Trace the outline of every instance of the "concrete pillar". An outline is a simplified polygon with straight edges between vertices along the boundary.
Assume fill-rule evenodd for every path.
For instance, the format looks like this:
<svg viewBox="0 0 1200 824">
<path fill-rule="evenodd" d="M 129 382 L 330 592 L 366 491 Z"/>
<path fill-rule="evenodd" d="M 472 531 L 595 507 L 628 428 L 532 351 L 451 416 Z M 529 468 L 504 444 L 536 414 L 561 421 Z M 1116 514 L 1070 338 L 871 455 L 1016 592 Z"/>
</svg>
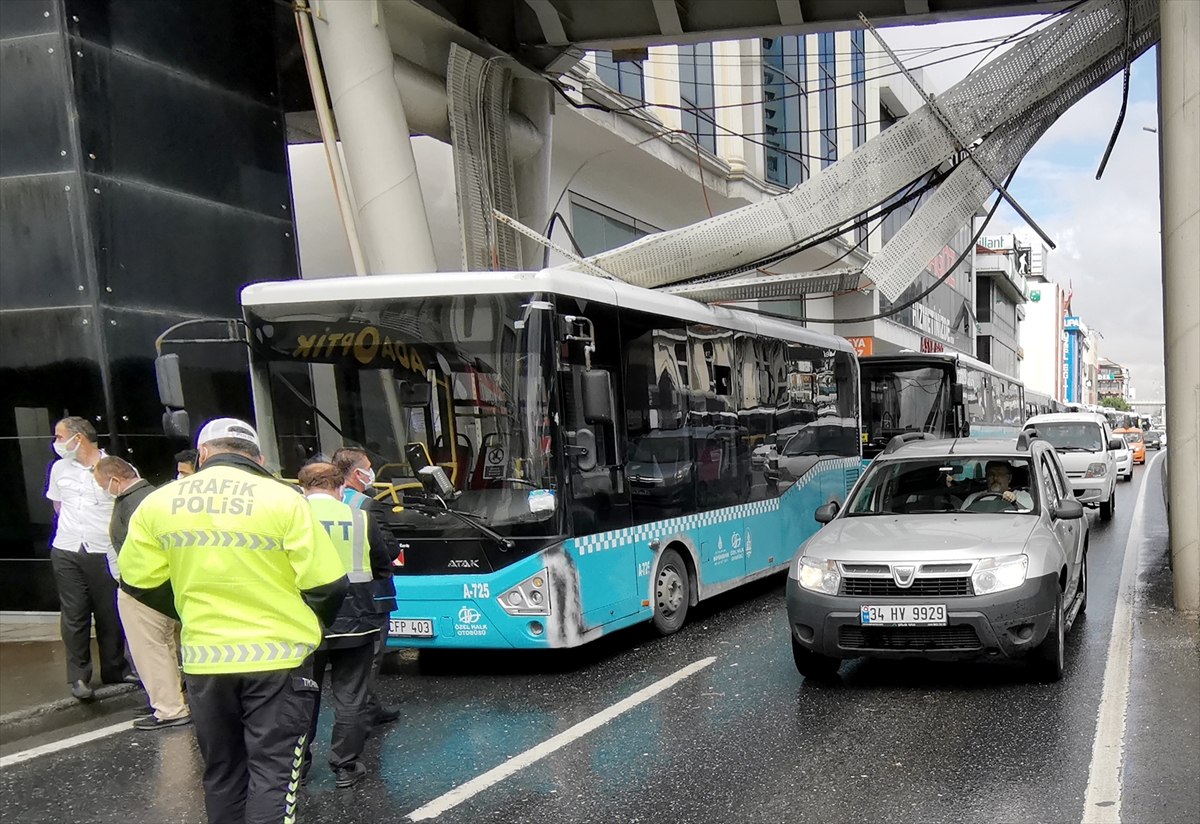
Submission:
<svg viewBox="0 0 1200 824">
<path fill-rule="evenodd" d="M 314 26 L 355 205 L 357 225 L 369 274 L 434 272 L 437 266 L 411 144 L 408 122 L 394 76 L 394 58 L 377 2 L 373 0 L 340 0 L 314 4 Z"/>
<path fill-rule="evenodd" d="M 1166 374 L 1170 518 L 1170 545 L 1173 562 L 1175 604 L 1179 610 L 1193 614 L 1200 612 L 1200 515 L 1196 504 L 1200 499 L 1200 270 L 1200 4 L 1192 0 L 1160 0 L 1159 90 L 1164 330 Z"/>
</svg>

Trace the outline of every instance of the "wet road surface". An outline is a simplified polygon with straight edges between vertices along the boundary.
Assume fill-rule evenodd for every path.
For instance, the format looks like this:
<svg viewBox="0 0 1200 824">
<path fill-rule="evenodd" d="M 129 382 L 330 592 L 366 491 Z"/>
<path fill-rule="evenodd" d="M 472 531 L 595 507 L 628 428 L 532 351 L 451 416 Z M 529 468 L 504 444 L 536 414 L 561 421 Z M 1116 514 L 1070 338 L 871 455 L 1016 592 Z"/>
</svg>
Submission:
<svg viewBox="0 0 1200 824">
<path fill-rule="evenodd" d="M 791 822 L 1080 822 L 1119 579 L 1136 495 L 1147 474 L 1138 466 L 1133 482 L 1118 486 L 1116 518 L 1105 524 L 1091 511 L 1089 610 L 1068 637 L 1065 678 L 1057 684 L 1032 684 L 1021 665 L 861 661 L 844 664 L 840 684 L 820 685 L 804 681 L 792 666 L 781 577 L 753 585 L 697 608 L 681 633 L 663 640 L 640 628 L 616 634 L 584 649 L 554 655 L 484 654 L 417 664 L 410 656 L 395 675 L 381 679 L 383 698 L 403 709 L 399 722 L 376 730 L 366 748 L 371 777 L 350 790 L 337 790 L 325 761 L 331 719 L 323 713 L 315 764 L 300 816 L 302 822 L 401 822 L 430 802 L 692 664 L 698 671 L 614 718 L 428 819 L 439 822 Z M 122 733 L 0 770 L 4 822 L 204 822 L 200 761 L 190 729 Z M 1166 820 L 1128 809 L 1123 821 Z"/>
</svg>

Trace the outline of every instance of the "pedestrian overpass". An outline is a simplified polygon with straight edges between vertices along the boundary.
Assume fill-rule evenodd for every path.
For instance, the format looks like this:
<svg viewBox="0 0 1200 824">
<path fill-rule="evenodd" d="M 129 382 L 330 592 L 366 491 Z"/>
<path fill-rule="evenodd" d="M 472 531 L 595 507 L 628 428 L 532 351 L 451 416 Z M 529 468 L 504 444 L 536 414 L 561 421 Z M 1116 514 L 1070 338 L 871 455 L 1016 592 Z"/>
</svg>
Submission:
<svg viewBox="0 0 1200 824">
<path fill-rule="evenodd" d="M 553 93 L 545 76 L 565 72 L 588 49 L 638 50 L 653 45 L 857 28 L 867 22 L 883 26 L 1070 10 L 1050 28 L 1035 33 L 898 124 L 786 194 L 676 230 L 656 234 L 575 264 L 584 270 L 686 295 L 689 286 L 702 286 L 696 297 L 752 299 L 774 288 L 806 289 L 803 273 L 786 284 L 742 276 L 738 259 L 755 258 L 846 224 L 920 175 L 957 155 L 960 162 L 937 192 L 859 275 L 890 297 L 897 296 L 945 243 L 944 234 L 963 224 L 1002 183 L 1058 115 L 1158 42 L 1164 317 L 1171 490 L 1171 538 L 1177 606 L 1192 612 L 1200 611 L 1200 524 L 1195 514 L 1200 466 L 1200 173 L 1200 4 L 1186 0 L 1090 0 L 1082 4 L 1009 0 L 515 0 L 297 0 L 297 17 L 316 105 L 314 116 L 325 143 L 356 273 L 434 271 L 436 265 L 408 138 L 411 132 L 443 137 L 454 145 L 465 258 L 470 268 L 517 268 L 535 257 L 539 243 L 511 223 L 494 220 L 497 211 L 535 227 L 546 226 Z"/>
</svg>

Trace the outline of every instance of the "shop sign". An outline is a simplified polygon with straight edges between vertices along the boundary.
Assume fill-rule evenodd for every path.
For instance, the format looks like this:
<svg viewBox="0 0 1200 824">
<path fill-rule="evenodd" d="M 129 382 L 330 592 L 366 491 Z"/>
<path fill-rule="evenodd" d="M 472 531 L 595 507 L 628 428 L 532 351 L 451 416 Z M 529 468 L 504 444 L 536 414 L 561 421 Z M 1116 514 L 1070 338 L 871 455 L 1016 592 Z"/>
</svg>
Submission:
<svg viewBox="0 0 1200 824">
<path fill-rule="evenodd" d="M 847 337 L 846 339 L 853 347 L 858 357 L 865 357 L 873 354 L 873 336 L 863 336 L 861 337 Z"/>
<path fill-rule="evenodd" d="M 944 352 L 944 345 L 937 341 L 922 337 L 920 351 L 925 354 L 935 354 Z"/>
</svg>

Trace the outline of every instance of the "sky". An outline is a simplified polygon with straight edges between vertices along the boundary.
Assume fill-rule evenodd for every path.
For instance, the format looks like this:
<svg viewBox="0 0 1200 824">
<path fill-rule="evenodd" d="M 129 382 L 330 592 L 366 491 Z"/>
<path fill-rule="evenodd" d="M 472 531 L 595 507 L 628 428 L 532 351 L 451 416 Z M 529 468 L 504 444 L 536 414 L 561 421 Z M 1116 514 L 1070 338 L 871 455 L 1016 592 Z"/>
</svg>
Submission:
<svg viewBox="0 0 1200 824">
<path fill-rule="evenodd" d="M 1057 244 L 1047 259 L 1050 278 L 1073 289 L 1073 310 L 1087 326 L 1100 332 L 1100 354 L 1130 369 L 1137 400 L 1164 399 L 1158 137 L 1142 127 L 1157 128 L 1156 49 L 1149 50 L 1132 64 L 1128 109 L 1121 132 L 1101 181 L 1094 179 L 1119 111 L 1123 83 L 1120 73 L 1067 111 L 1043 136 L 1021 164 L 1009 192 Z M 1031 17 L 1009 18 L 884 29 L 880 32 L 891 48 L 902 49 L 963 43 L 1017 32 L 1037 19 Z M 924 69 L 927 78 L 942 92 L 963 78 L 980 58 L 976 55 Z M 1021 217 L 1004 203 L 984 233 L 994 235 L 1027 230 Z M 942 55 L 921 58 L 904 51 L 906 65 L 928 62 Z"/>
</svg>

